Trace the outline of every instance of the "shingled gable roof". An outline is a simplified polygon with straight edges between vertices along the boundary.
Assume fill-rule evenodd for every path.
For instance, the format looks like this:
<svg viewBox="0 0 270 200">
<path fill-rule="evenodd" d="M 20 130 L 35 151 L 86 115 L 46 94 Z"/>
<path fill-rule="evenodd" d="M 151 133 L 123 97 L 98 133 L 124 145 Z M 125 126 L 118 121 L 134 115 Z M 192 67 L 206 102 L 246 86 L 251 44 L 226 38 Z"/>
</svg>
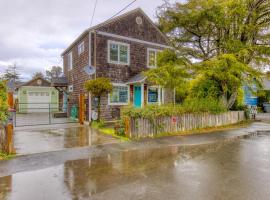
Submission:
<svg viewBox="0 0 270 200">
<path fill-rule="evenodd" d="M 95 31 L 97 29 L 107 25 L 123 18 L 136 12 L 140 12 L 142 15 L 146 17 L 146 18 L 153 26 L 162 36 L 167 42 L 168 40 L 167 36 L 156 26 L 156 25 L 148 16 L 141 8 L 137 8 L 135 9 L 118 16 L 111 19 L 107 20 L 104 22 L 96 25 L 85 30 L 82 34 L 77 37 L 77 39 L 68 46 L 61 55 L 62 56 L 70 50 L 77 42 L 91 31 Z"/>
<path fill-rule="evenodd" d="M 19 85 L 18 85 L 16 89 L 18 89 L 23 86 L 26 86 L 32 82 L 37 81 L 35 80 L 41 79 L 48 84 L 52 84 L 50 82 L 42 77 L 37 77 L 35 78 L 34 78 L 26 82 Z"/>
</svg>

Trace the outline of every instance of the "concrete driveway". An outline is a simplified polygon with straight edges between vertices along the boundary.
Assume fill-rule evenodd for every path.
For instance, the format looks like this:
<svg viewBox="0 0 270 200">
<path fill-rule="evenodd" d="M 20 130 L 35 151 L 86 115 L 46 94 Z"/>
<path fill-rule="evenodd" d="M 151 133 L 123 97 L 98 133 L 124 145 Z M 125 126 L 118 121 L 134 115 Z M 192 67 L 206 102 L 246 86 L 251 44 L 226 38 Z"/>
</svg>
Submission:
<svg viewBox="0 0 270 200">
<path fill-rule="evenodd" d="M 16 153 L 20 155 L 25 154 L 29 154 L 62 150 L 68 148 L 83 147 L 101 144 L 117 143 L 118 139 L 115 138 L 108 135 L 105 135 L 96 130 L 91 128 L 87 125 L 83 126 L 76 124 L 65 124 L 61 125 L 45 126 L 33 127 L 15 128 L 14 142 Z"/>
<path fill-rule="evenodd" d="M 58 124 L 71 123 L 75 123 L 78 122 L 69 118 L 55 118 L 53 117 L 53 113 L 32 113 L 22 114 L 16 113 L 15 120 L 14 118 L 15 124 L 15 126 L 19 127 L 26 126 L 44 125 L 53 124 Z"/>
</svg>

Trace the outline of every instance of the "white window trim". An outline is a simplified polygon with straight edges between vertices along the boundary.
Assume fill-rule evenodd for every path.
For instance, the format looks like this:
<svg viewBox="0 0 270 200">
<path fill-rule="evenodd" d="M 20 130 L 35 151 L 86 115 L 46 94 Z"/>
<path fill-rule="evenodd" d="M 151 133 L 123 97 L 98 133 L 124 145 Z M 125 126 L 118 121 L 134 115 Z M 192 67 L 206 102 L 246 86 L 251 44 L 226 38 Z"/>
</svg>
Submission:
<svg viewBox="0 0 270 200">
<path fill-rule="evenodd" d="M 147 104 L 154 105 L 158 105 L 159 103 L 159 92 L 160 94 L 159 86 L 147 86 Z M 157 102 L 149 102 L 148 96 L 149 92 L 148 89 L 150 88 L 154 88 L 158 90 L 158 98 Z"/>
<path fill-rule="evenodd" d="M 126 43 L 120 42 L 109 40 L 108 39 L 108 43 L 107 48 L 108 48 L 107 52 L 108 56 L 107 57 L 108 63 L 120 65 L 130 65 L 130 44 Z M 119 61 L 112 61 L 110 57 L 110 45 L 113 44 L 127 46 L 128 55 L 127 56 L 127 63 L 123 62 L 120 62 L 120 49 L 119 47 L 118 53 L 118 57 Z"/>
<path fill-rule="evenodd" d="M 128 90 L 128 99 L 127 103 L 111 103 L 110 100 L 110 92 L 108 95 L 108 105 L 112 105 L 110 106 L 117 105 L 129 105 L 130 99 L 130 89 L 129 85 L 120 83 L 112 83 L 113 86 L 126 86 Z"/>
<path fill-rule="evenodd" d="M 68 55 L 68 65 L 67 68 L 68 66 L 68 71 L 71 71 L 73 68 L 73 57 L 72 52 L 70 52 L 66 55 Z"/>
<path fill-rule="evenodd" d="M 81 55 L 85 50 L 85 48 L 84 41 L 82 41 L 78 46 L 78 55 Z M 80 48 L 82 48 L 82 51 L 80 51 Z"/>
<path fill-rule="evenodd" d="M 158 52 L 162 52 L 162 50 L 150 48 L 147 48 L 147 67 L 150 68 L 156 68 L 157 66 L 157 54 Z M 149 53 L 150 51 L 154 51 L 155 53 L 155 60 L 156 66 L 150 66 L 149 63 L 150 59 L 149 61 Z"/>
</svg>

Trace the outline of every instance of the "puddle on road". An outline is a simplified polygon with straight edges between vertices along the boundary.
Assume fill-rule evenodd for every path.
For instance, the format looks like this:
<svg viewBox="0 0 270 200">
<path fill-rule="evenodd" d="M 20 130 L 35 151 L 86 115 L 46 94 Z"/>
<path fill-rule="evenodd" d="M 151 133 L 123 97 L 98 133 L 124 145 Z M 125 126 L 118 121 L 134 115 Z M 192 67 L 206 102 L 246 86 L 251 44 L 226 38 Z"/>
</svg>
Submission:
<svg viewBox="0 0 270 200">
<path fill-rule="evenodd" d="M 220 143 L 196 147 L 180 148 L 174 147 L 136 151 L 125 151 L 120 153 L 108 154 L 102 157 L 71 161 L 66 162 L 65 164 L 40 170 L 15 174 L 11 176 L 0 178 L 0 199 L 9 200 L 18 199 L 22 200 L 41 199 L 108 199 L 112 200 L 117 199 L 180 199 L 205 199 L 209 200 L 213 199 L 258 199 L 263 200 L 268 198 L 270 194 L 269 190 L 270 176 L 270 136 L 265 136 L 267 135 L 225 143 Z"/>
<path fill-rule="evenodd" d="M 24 131 L 16 132 L 15 135 L 15 146 L 17 154 L 29 154 L 36 153 L 53 151 L 60 150 L 66 148 L 81 147 L 95 145 L 100 144 L 115 143 L 119 141 L 114 138 L 100 133 L 96 130 L 89 127 L 83 126 L 85 127 L 77 127 L 62 129 L 35 131 L 28 132 Z"/>
</svg>

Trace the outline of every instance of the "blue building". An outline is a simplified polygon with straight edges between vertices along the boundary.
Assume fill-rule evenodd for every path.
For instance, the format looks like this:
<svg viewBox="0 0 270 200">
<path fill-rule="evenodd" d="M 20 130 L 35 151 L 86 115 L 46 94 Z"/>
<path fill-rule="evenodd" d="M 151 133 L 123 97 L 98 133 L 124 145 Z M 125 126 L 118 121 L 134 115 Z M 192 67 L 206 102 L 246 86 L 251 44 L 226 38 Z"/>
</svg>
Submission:
<svg viewBox="0 0 270 200">
<path fill-rule="evenodd" d="M 258 97 L 254 95 L 254 91 L 253 93 L 250 88 L 246 86 L 243 87 L 244 93 L 244 105 L 256 106 L 258 103 Z M 256 91 L 256 87 L 254 86 L 253 90 Z"/>
</svg>

